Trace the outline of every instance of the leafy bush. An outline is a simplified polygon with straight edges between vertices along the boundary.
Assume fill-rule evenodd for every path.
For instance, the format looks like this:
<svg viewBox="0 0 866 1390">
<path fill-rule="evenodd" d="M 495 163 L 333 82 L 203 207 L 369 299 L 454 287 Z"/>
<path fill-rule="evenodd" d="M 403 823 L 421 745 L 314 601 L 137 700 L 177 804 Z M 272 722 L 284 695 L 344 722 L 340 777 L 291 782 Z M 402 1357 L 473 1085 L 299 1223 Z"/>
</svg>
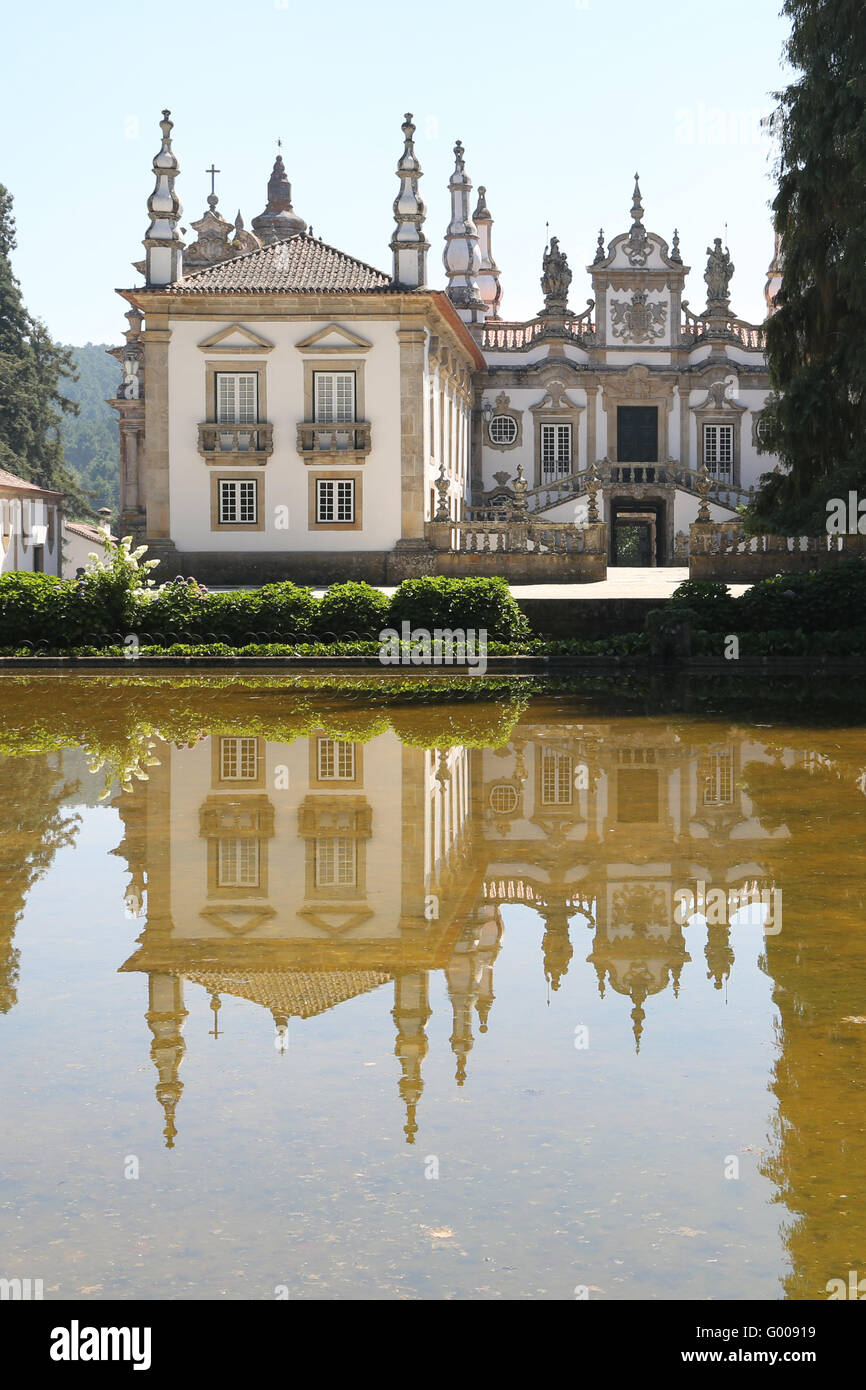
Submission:
<svg viewBox="0 0 866 1390">
<path fill-rule="evenodd" d="M 44 641 L 52 644 L 65 642 L 68 638 L 67 621 L 71 583 L 49 575 L 17 571 L 12 571 L 0 576 L 0 642 L 3 646 Z"/>
<path fill-rule="evenodd" d="M 798 575 L 779 575 L 762 581 L 747 590 L 737 602 L 743 628 L 757 632 L 773 629 L 801 630 L 805 632 L 820 633 L 841 628 L 866 610 L 866 564 L 862 559 L 854 558 L 830 564 L 820 570 Z"/>
<path fill-rule="evenodd" d="M 347 582 L 331 586 L 319 603 L 316 630 L 320 636 L 354 634 L 361 638 L 378 639 L 379 634 L 389 623 L 390 601 L 383 593 L 364 582 Z"/>
<path fill-rule="evenodd" d="M 500 577 L 459 579 L 443 577 L 423 577 L 402 581 L 393 596 L 390 605 L 390 622 L 399 632 L 402 622 L 408 621 L 412 628 L 439 629 L 487 630 L 488 639 L 513 643 L 530 637 L 529 623 L 510 591 L 506 580 Z"/>
</svg>

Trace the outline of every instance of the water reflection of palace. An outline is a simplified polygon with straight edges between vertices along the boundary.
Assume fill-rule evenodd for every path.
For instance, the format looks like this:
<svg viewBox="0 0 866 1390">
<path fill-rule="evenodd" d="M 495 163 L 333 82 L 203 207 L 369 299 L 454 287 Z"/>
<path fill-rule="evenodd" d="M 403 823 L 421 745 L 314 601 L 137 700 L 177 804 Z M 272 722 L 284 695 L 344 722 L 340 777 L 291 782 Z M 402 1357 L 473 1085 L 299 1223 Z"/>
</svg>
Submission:
<svg viewBox="0 0 866 1390">
<path fill-rule="evenodd" d="M 585 929 L 599 985 L 629 999 L 636 1046 L 640 1044 L 647 1000 L 671 984 L 676 992 L 687 953 L 682 926 L 675 921 L 674 892 L 700 881 L 729 890 L 767 882 L 763 852 L 789 830 L 761 825 L 739 781 L 741 767 L 779 758 L 752 738 L 732 734 L 727 741 L 690 745 L 670 725 L 636 726 L 633 722 L 517 723 L 510 742 L 500 749 L 420 748 L 403 744 L 392 730 L 365 743 L 337 740 L 325 731 L 286 744 L 249 736 L 212 736 L 183 749 L 165 747 L 148 780 L 116 800 L 126 831 L 120 848 L 132 874 L 128 898 L 137 911 L 147 898 L 145 927 L 124 969 L 149 975 L 149 1028 L 168 1145 L 173 1145 L 184 1043 L 184 986 L 188 982 L 209 992 L 218 1034 L 218 1010 L 225 995 L 248 999 L 270 1012 L 279 1041 L 292 1018 L 306 1019 L 393 981 L 393 1016 L 407 1141 L 413 1141 L 427 1042 L 430 971 L 443 970 L 453 1013 L 451 1040 L 458 1085 L 463 1083 L 476 1028 L 485 1033 L 494 997 L 494 968 L 503 938 L 502 904 L 523 902 L 543 919 L 543 967 L 553 990 L 568 971 L 577 931 Z M 720 989 L 733 963 L 728 923 L 708 926 L 707 973 Z"/>
</svg>

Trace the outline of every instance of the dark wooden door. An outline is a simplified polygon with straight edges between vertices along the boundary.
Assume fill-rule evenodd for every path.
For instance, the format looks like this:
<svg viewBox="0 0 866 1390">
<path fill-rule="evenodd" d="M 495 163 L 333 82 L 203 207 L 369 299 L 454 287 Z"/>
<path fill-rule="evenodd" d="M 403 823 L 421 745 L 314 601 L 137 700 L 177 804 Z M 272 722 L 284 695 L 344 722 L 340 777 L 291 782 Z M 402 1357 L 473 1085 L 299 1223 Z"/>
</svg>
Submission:
<svg viewBox="0 0 866 1390">
<path fill-rule="evenodd" d="M 649 463 L 658 461 L 658 411 L 656 406 L 625 406 L 617 408 L 617 463 L 642 462 Z"/>
</svg>

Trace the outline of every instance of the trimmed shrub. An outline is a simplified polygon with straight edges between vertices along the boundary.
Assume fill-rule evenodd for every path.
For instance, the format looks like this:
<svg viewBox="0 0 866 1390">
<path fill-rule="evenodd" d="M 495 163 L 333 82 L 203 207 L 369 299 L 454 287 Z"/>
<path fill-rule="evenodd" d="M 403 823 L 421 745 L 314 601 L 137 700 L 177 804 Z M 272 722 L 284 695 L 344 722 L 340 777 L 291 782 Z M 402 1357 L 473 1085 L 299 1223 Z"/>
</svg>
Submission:
<svg viewBox="0 0 866 1390">
<path fill-rule="evenodd" d="M 389 624 L 390 600 L 377 589 L 363 582 L 347 582 L 332 585 L 319 603 L 316 625 L 317 634 L 323 637 L 333 634 L 341 637 L 351 633 L 360 638 L 378 639 L 380 632 Z"/>
<path fill-rule="evenodd" d="M 527 639 L 530 634 L 529 623 L 510 591 L 507 581 L 503 577 L 461 579 L 429 576 L 402 581 L 390 601 L 390 625 L 399 631 L 402 622 L 408 621 L 412 629 L 421 628 L 431 632 L 436 629 L 486 630 L 489 641 L 513 642 Z"/>
<path fill-rule="evenodd" d="M 258 641 L 290 642 L 314 633 L 318 611 L 318 603 L 311 591 L 288 582 L 267 585 L 258 590 L 218 593 L 210 593 L 192 579 L 179 578 L 163 586 L 152 599 L 139 605 L 137 630 L 146 642 L 148 636 L 193 643 L 214 641 L 242 645 Z"/>
</svg>

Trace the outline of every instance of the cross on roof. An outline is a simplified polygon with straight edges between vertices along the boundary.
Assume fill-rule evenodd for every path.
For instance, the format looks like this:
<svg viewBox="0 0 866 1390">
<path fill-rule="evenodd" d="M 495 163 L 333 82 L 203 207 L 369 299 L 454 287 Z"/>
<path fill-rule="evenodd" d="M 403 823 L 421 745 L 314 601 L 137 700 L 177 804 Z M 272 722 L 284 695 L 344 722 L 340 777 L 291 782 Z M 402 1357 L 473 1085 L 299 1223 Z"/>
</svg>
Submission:
<svg viewBox="0 0 866 1390">
<path fill-rule="evenodd" d="M 205 170 L 205 173 L 211 176 L 211 181 L 212 185 L 211 190 L 211 195 L 215 195 L 215 175 L 221 171 L 213 166 L 213 163 L 210 169 Z"/>
</svg>

